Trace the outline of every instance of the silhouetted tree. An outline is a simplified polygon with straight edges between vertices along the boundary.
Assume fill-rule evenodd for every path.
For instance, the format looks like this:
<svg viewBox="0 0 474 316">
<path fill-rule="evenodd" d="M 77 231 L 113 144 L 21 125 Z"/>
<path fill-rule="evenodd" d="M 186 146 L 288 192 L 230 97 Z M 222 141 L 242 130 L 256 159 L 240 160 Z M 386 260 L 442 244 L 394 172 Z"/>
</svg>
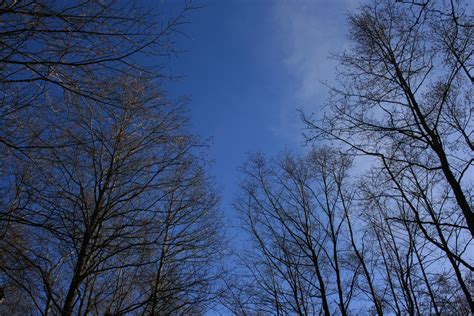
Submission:
<svg viewBox="0 0 474 316">
<path fill-rule="evenodd" d="M 258 155 L 252 157 L 243 170 L 242 192 L 237 201 L 237 207 L 242 216 L 243 226 L 249 234 L 254 247 L 240 256 L 240 271 L 228 285 L 232 293 L 223 302 L 238 313 L 306 314 L 349 314 L 358 312 L 382 315 L 388 313 L 407 315 L 452 313 L 467 314 L 471 311 L 467 294 L 472 290 L 471 274 L 470 235 L 460 234 L 458 225 L 439 217 L 449 195 L 448 190 L 415 191 L 408 200 L 382 168 L 376 168 L 360 177 L 354 177 L 351 168 L 351 156 L 328 148 L 313 150 L 301 157 L 287 154 L 271 160 Z M 434 179 L 426 177 L 419 186 L 434 185 Z M 455 223 L 463 219 L 459 214 L 456 220 L 454 210 L 447 217 Z M 419 178 L 406 177 L 405 190 L 411 190 L 408 181 Z"/>
<path fill-rule="evenodd" d="M 340 186 L 346 176 L 350 162 L 346 157 L 333 158 L 337 153 L 328 149 L 311 152 L 307 157 L 301 158 L 286 154 L 281 158 L 271 161 L 257 155 L 243 168 L 244 180 L 242 186 L 242 194 L 238 201 L 237 206 L 243 217 L 244 225 L 254 243 L 255 251 L 250 251 L 244 257 L 244 262 L 254 281 L 253 287 L 259 289 L 259 294 L 251 299 L 248 305 L 258 311 L 272 311 L 278 314 L 296 313 L 302 315 L 322 313 L 328 315 L 335 312 L 346 315 L 353 297 L 360 264 L 355 268 L 350 262 L 348 254 L 352 252 L 351 244 L 346 241 L 347 223 L 343 191 Z"/>
<path fill-rule="evenodd" d="M 0 308 L 2 314 L 143 314 L 202 313 L 216 294 L 217 262 L 222 250 L 222 241 L 216 207 L 217 195 L 206 172 L 206 160 L 201 150 L 203 143 L 186 131 L 185 108 L 177 102 L 173 105 L 160 87 L 160 79 L 170 77 L 163 70 L 162 57 L 175 53 L 172 40 L 192 3 L 184 1 L 182 7 L 145 4 L 137 1 L 85 1 L 59 2 L 38 0 L 34 1 L 1 1 L 0 6 L 0 226 L 0 286 L 3 301 Z"/>
<path fill-rule="evenodd" d="M 54 111 L 57 102 L 61 102 L 66 94 L 72 94 L 90 99 L 95 102 L 119 105 L 120 101 L 109 95 L 102 93 L 97 83 L 108 78 L 113 78 L 132 69 L 142 77 L 159 79 L 166 76 L 160 57 L 175 53 L 171 37 L 178 32 L 178 26 L 183 23 L 186 12 L 192 8 L 191 2 L 183 2 L 183 8 L 176 10 L 178 6 L 168 11 L 161 5 L 146 5 L 137 1 L 108 0 L 104 1 L 63 1 L 35 0 L 33 1 L 1 1 L 0 6 L 0 147 L 2 153 L 12 150 L 24 152 L 45 145 L 38 142 L 33 136 L 23 133 L 23 127 L 32 124 L 32 116 L 41 111 Z"/>
<path fill-rule="evenodd" d="M 215 264 L 221 251 L 221 238 L 216 210 L 217 197 L 205 172 L 205 161 L 196 151 L 202 146 L 194 137 L 186 133 L 182 106 L 171 106 L 162 91 L 145 80 L 125 77 L 103 83 L 101 89 L 122 102 L 117 107 L 74 95 L 58 106 L 55 113 L 40 118 L 49 125 L 49 133 L 43 136 L 44 142 L 63 141 L 72 144 L 66 147 L 52 146 L 35 150 L 28 160 L 18 159 L 13 162 L 16 172 L 12 176 L 17 188 L 12 199 L 14 206 L 0 214 L 2 237 L 0 244 L 2 259 L 1 273 L 6 285 L 6 299 L 1 308 L 14 312 L 13 291 L 29 304 L 31 312 L 46 314 L 111 314 L 144 313 L 151 314 L 199 312 L 205 310 L 205 304 L 216 294 L 215 281 L 218 275 Z"/>
<path fill-rule="evenodd" d="M 472 184 L 469 176 L 472 172 L 473 157 L 472 132 L 474 128 L 472 118 L 472 54 L 474 46 L 473 20 L 472 13 L 464 1 L 437 2 L 433 1 L 396 3 L 391 1 L 378 0 L 361 7 L 359 12 L 349 17 L 351 48 L 337 57 L 341 64 L 337 77 L 338 83 L 332 90 L 323 120 L 302 116 L 308 128 L 308 141 L 326 139 L 337 142 L 353 154 L 368 156 L 375 165 L 374 172 L 378 181 L 368 190 L 371 209 L 377 204 L 381 216 L 376 237 L 387 260 L 387 271 L 392 271 L 399 276 L 387 281 L 393 289 L 392 301 L 396 303 L 397 291 L 402 291 L 395 313 L 400 311 L 402 302 L 410 314 L 417 312 L 417 294 L 408 275 L 414 268 L 427 269 L 419 262 L 414 266 L 401 262 L 398 248 L 400 240 L 411 240 L 404 255 L 419 261 L 425 256 L 420 254 L 422 248 L 429 249 L 434 257 L 426 260 L 447 260 L 447 276 L 440 275 L 455 282 L 449 286 L 463 295 L 469 311 L 474 312 L 473 293 L 465 277 L 473 270 L 471 250 L 474 233 L 474 214 L 472 210 Z M 426 288 L 431 297 L 431 305 L 440 312 L 440 305 L 432 289 Z M 427 287 L 438 283 L 425 275 L 424 282 Z M 397 224 L 403 237 L 399 240 L 395 231 Z M 391 245 L 390 253 L 386 251 L 386 245 Z"/>
</svg>

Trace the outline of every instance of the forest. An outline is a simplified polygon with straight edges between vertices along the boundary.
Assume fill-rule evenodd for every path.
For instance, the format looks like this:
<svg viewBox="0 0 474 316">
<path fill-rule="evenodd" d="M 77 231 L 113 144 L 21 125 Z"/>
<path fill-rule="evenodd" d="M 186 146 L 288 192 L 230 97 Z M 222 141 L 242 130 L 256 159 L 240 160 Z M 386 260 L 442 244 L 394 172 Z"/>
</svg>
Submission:
<svg viewBox="0 0 474 316">
<path fill-rule="evenodd" d="M 333 54 L 335 80 L 328 83 L 324 104 L 311 104 L 311 111 L 292 105 L 299 118 L 299 131 L 305 141 L 298 150 L 277 148 L 276 154 L 252 150 L 240 164 L 231 203 L 224 202 L 219 175 L 212 172 L 212 143 L 193 129 L 193 98 L 175 98 L 169 86 L 175 79 L 171 59 L 194 51 L 181 52 L 176 38 L 192 41 L 183 29 L 207 9 L 205 1 L 137 1 L 107 0 L 1 0 L 0 11 L 0 315 L 412 315 L 474 315 L 474 4 L 466 0 L 365 0 L 345 16 L 346 45 Z M 292 6 L 302 5 L 300 1 L 289 1 Z"/>
</svg>

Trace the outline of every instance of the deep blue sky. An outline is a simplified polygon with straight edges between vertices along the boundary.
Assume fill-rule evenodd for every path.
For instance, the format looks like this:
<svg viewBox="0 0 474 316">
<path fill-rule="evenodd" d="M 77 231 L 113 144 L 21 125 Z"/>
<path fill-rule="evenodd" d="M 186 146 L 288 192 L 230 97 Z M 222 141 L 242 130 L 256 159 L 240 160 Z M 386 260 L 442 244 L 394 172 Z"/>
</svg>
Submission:
<svg viewBox="0 0 474 316">
<path fill-rule="evenodd" d="M 256 151 L 273 154 L 285 149 L 300 150 L 302 143 L 301 126 L 297 109 L 302 108 L 308 113 L 319 113 L 328 93 L 321 81 L 332 81 L 334 64 L 328 57 L 331 52 L 341 51 L 346 43 L 346 15 L 357 7 L 359 1 L 351 0 L 325 1 L 240 0 L 200 0 L 193 3 L 204 7 L 191 13 L 186 20 L 190 23 L 181 28 L 188 37 L 177 38 L 177 47 L 186 51 L 172 60 L 171 69 L 175 73 L 184 75 L 180 81 L 169 84 L 171 96 L 189 96 L 191 100 L 189 104 L 191 120 L 194 130 L 204 138 L 211 138 L 210 157 L 213 161 L 211 171 L 222 194 L 221 208 L 227 221 L 234 222 L 231 204 L 238 187 L 238 167 L 245 161 L 247 154 Z"/>
</svg>

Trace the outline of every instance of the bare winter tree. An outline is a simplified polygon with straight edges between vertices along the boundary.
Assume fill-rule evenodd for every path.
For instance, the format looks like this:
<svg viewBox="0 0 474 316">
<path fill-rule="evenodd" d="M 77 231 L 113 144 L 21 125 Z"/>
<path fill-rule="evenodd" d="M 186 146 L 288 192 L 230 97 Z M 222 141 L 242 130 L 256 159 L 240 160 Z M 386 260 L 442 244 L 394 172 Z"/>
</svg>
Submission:
<svg viewBox="0 0 474 316">
<path fill-rule="evenodd" d="M 351 175 L 351 157 L 330 148 L 313 150 L 303 157 L 288 155 L 270 161 L 259 155 L 252 158 L 243 171 L 242 193 L 236 205 L 243 217 L 243 224 L 253 243 L 253 249 L 240 256 L 242 265 L 234 280 L 228 284 L 229 293 L 224 303 L 237 314 L 341 314 L 364 313 L 377 315 L 390 314 L 409 315 L 454 313 L 464 315 L 470 312 L 469 292 L 472 285 L 470 243 L 470 236 L 460 233 L 458 225 L 464 218 L 453 209 L 449 214 L 442 214 L 450 193 L 447 187 L 426 190 L 427 184 L 433 184 L 434 179 L 425 178 L 420 189 L 407 200 L 384 171 L 377 168 L 360 178 Z M 409 182 L 403 185 L 408 190 Z"/>
<path fill-rule="evenodd" d="M 383 170 L 373 170 L 372 175 L 361 184 L 362 191 L 363 211 L 361 215 L 369 226 L 368 230 L 373 241 L 378 247 L 374 250 L 379 257 L 384 268 L 381 274 L 383 283 L 388 289 L 382 300 L 392 312 L 405 314 L 430 313 L 440 314 L 444 313 L 469 314 L 472 285 L 470 281 L 472 256 L 469 249 L 471 241 L 470 235 L 462 234 L 457 223 L 462 222 L 463 216 L 453 210 L 445 210 L 449 195 L 447 187 L 435 187 L 436 179 L 425 176 L 420 183 L 420 176 L 407 175 L 402 185 L 406 191 L 412 191 L 411 195 L 405 194 Z M 414 181 L 419 188 L 411 187 Z"/>
<path fill-rule="evenodd" d="M 1 314 L 148 314 L 199 313 L 205 310 L 215 294 L 216 263 L 222 250 L 216 211 L 216 193 L 205 171 L 206 164 L 199 140 L 187 133 L 183 106 L 172 105 L 155 82 L 165 77 L 161 57 L 174 53 L 173 36 L 192 4 L 184 0 L 182 8 L 129 1 L 85 1 L 61 2 L 41 1 L 1 1 L 0 6 L 0 173 L 0 266 Z"/>
<path fill-rule="evenodd" d="M 137 1 L 108 0 L 104 1 L 60 1 L 36 0 L 32 1 L 0 1 L 0 89 L 1 93 L 0 110 L 0 137 L 1 153 L 9 150 L 24 151 L 42 146 L 32 136 L 23 134 L 23 127 L 28 125 L 31 112 L 54 110 L 56 99 L 63 97 L 65 92 L 88 98 L 96 102 L 119 105 L 120 101 L 100 92 L 96 83 L 106 77 L 112 78 L 132 68 L 140 73 L 140 77 L 157 78 L 163 76 L 161 60 L 157 58 L 174 52 L 171 35 L 176 33 L 187 11 L 193 6 L 186 1 L 182 9 L 165 10 L 161 5 L 145 5 Z"/>
<path fill-rule="evenodd" d="M 268 161 L 262 156 L 253 157 L 243 170 L 245 177 L 242 187 L 243 193 L 237 204 L 244 220 L 244 227 L 248 230 L 257 250 L 244 255 L 244 262 L 253 280 L 254 292 L 259 293 L 249 300 L 247 308 L 279 314 L 295 313 L 302 315 L 322 313 L 328 315 L 333 313 L 348 314 L 353 297 L 356 293 L 356 285 L 361 264 L 352 262 L 352 246 L 346 235 L 351 224 L 347 220 L 349 201 L 344 199 L 341 185 L 345 180 L 350 163 L 347 157 L 339 156 L 340 160 L 332 157 L 337 152 L 327 149 L 312 152 L 302 159 L 286 153 L 280 160 Z"/>
<path fill-rule="evenodd" d="M 351 17 L 351 39 L 354 45 L 354 49 L 339 56 L 343 67 L 339 75 L 342 84 L 333 90 L 329 113 L 322 125 L 305 116 L 309 128 L 315 133 L 309 137 L 327 137 L 343 141 L 356 151 L 406 165 L 417 167 L 442 174 L 450 187 L 454 198 L 470 232 L 474 235 L 474 216 L 472 211 L 467 180 L 463 182 L 471 167 L 473 146 L 470 139 L 472 135 L 472 85 L 462 70 L 469 69 L 473 47 L 472 28 L 470 24 L 473 18 L 458 4 L 453 15 L 457 18 L 449 19 L 433 8 L 434 4 L 429 2 L 417 10 L 418 6 L 404 6 L 387 1 L 376 1 L 373 5 L 362 7 L 361 12 Z M 462 63 L 452 58 L 441 37 L 447 35 L 439 31 L 439 24 L 462 28 L 458 32 L 463 45 L 457 45 L 456 55 L 463 55 Z"/>
<path fill-rule="evenodd" d="M 6 313 L 70 314 L 149 314 L 196 313 L 204 311 L 216 293 L 215 282 L 218 272 L 215 264 L 221 252 L 221 240 L 219 230 L 219 218 L 216 213 L 216 194 L 205 172 L 205 160 L 197 153 L 200 143 L 186 132 L 182 107 L 170 105 L 162 91 L 145 80 L 121 76 L 118 80 L 103 82 L 102 91 L 121 101 L 118 107 L 71 94 L 64 104 L 59 104 L 54 114 L 40 118 L 50 126 L 47 134 L 39 137 L 45 144 L 50 143 L 50 138 L 75 145 L 60 148 L 53 146 L 39 149 L 30 154 L 31 159 L 10 160 L 16 173 L 10 177 L 15 189 L 10 194 L 10 208 L 3 210 L 0 216 L 2 235 L 0 250 L 2 258 L 1 277 L 5 287 L 5 301 L 0 306 Z M 22 296 L 23 311 L 18 309 L 14 300 Z"/>
<path fill-rule="evenodd" d="M 386 282 L 390 287 L 392 303 L 395 313 L 419 313 L 418 290 L 411 274 L 415 269 L 421 273 L 425 292 L 429 294 L 429 304 L 436 313 L 454 308 L 454 301 L 459 300 L 457 313 L 474 312 L 473 291 L 471 277 L 473 268 L 472 241 L 474 234 L 474 214 L 472 210 L 472 171 L 473 95 L 472 73 L 474 40 L 473 13 L 464 1 L 437 2 L 433 1 L 396 3 L 392 1 L 378 0 L 361 7 L 360 12 L 349 17 L 351 49 L 337 57 L 341 63 L 337 78 L 339 82 L 332 90 L 326 114 L 321 121 L 304 115 L 308 130 L 308 140 L 328 139 L 343 144 L 349 153 L 370 156 L 375 165 L 374 173 L 376 181 L 368 181 L 365 191 L 368 207 L 379 210 L 368 218 L 372 224 L 375 238 L 380 246 L 380 254 L 386 265 Z M 446 293 L 457 293 L 455 298 L 440 298 L 438 288 L 442 282 L 446 285 Z M 426 265 L 437 266 L 438 271 L 428 275 Z M 404 247 L 401 241 L 410 241 Z M 443 279 L 432 280 L 433 275 Z M 403 257 L 411 259 L 402 263 Z"/>
<path fill-rule="evenodd" d="M 242 265 L 234 280 L 228 281 L 229 293 L 223 301 L 234 312 L 240 314 L 351 314 L 355 313 L 408 315 L 443 314 L 468 315 L 474 313 L 473 252 L 474 221 L 472 175 L 472 135 L 474 128 L 472 118 L 474 29 L 472 8 L 464 1 L 402 1 L 374 0 L 349 17 L 351 48 L 337 57 L 340 62 L 336 85 L 332 88 L 325 115 L 320 119 L 303 115 L 309 142 L 333 141 L 343 153 L 333 149 L 313 150 L 302 156 L 286 154 L 270 159 L 255 154 L 244 167 L 242 189 L 236 204 L 254 249 L 240 256 Z M 350 168 L 352 158 L 358 156 L 371 165 L 356 176 Z"/>
</svg>

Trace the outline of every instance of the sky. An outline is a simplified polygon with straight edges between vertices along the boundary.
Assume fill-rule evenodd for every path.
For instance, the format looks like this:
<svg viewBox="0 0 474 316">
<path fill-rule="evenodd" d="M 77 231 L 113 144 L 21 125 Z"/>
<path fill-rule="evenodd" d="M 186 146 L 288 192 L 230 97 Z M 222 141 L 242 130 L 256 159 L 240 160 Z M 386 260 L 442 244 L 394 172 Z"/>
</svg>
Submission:
<svg viewBox="0 0 474 316">
<path fill-rule="evenodd" d="M 216 182 L 221 195 L 220 209 L 227 224 L 228 235 L 231 239 L 235 248 L 245 247 L 238 229 L 232 227 L 238 223 L 232 204 L 238 191 L 239 181 L 238 167 L 243 164 L 250 153 L 257 152 L 273 155 L 285 149 L 298 152 L 305 150 L 302 134 L 303 125 L 297 110 L 301 109 L 305 113 L 321 116 L 328 93 L 325 83 L 331 84 L 334 80 L 335 69 L 337 62 L 330 58 L 331 54 L 341 52 L 349 47 L 347 36 L 347 14 L 356 12 L 361 0 L 200 0 L 193 3 L 204 7 L 191 14 L 183 30 L 187 37 L 180 38 L 176 44 L 186 51 L 171 62 L 173 72 L 184 75 L 181 80 L 170 84 L 170 94 L 176 96 L 190 96 L 190 117 L 195 131 L 205 139 L 210 139 L 209 157 L 213 162 L 210 171 Z M 371 163 L 370 159 L 357 161 L 358 172 L 363 172 Z M 225 309 L 217 305 L 208 315 L 226 315 Z"/>
<path fill-rule="evenodd" d="M 192 12 L 187 19 L 188 23 L 181 30 L 187 35 L 176 38 L 176 47 L 184 51 L 171 60 L 170 66 L 173 73 L 183 76 L 178 82 L 169 83 L 168 91 L 172 97 L 188 96 L 191 122 L 194 131 L 210 142 L 209 157 L 212 161 L 210 171 L 221 193 L 221 208 L 227 223 L 234 224 L 235 220 L 232 202 L 238 190 L 239 175 L 238 169 L 245 161 L 248 154 L 258 151 L 270 155 L 286 150 L 303 151 L 302 125 L 297 109 L 302 109 L 305 113 L 319 115 L 327 95 L 327 90 L 323 82 L 332 83 L 335 63 L 329 56 L 347 47 L 346 16 L 358 7 L 358 1 L 354 0 L 296 0 L 292 1 L 276 0 L 202 0 L 192 2 L 201 8 Z"/>
</svg>

